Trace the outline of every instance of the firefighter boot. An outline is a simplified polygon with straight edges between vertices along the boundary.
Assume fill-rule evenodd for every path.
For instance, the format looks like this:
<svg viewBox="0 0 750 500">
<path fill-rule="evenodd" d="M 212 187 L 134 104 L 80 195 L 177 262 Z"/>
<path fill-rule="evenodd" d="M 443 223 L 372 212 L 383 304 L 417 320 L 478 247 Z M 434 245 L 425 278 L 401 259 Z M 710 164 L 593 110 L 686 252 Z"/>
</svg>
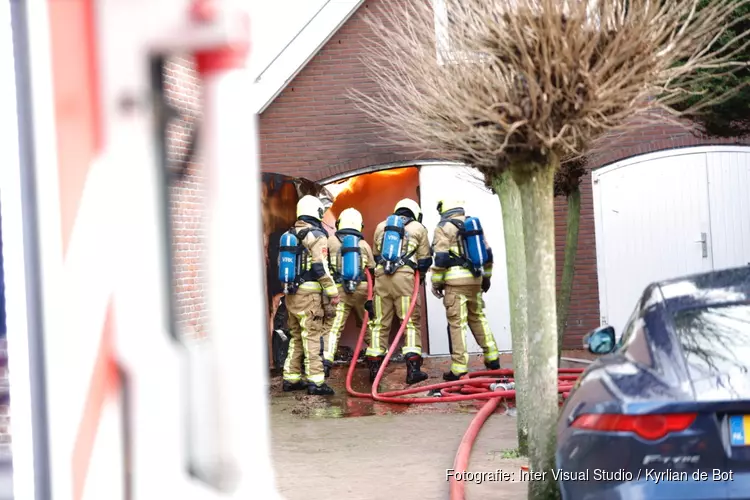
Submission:
<svg viewBox="0 0 750 500">
<path fill-rule="evenodd" d="M 366 357 L 369 370 L 369 378 L 370 384 L 374 382 L 383 360 L 383 357 L 375 357 L 370 356 Z"/>
<path fill-rule="evenodd" d="M 311 383 L 307 387 L 308 391 L 308 395 L 323 396 L 331 396 L 335 394 L 333 389 L 325 383 L 318 385 Z"/>
<path fill-rule="evenodd" d="M 324 376 L 326 379 L 330 377 L 330 373 L 332 365 L 332 363 L 331 362 L 327 360 L 323 362 Z"/>
<path fill-rule="evenodd" d="M 490 362 L 485 361 L 485 367 L 489 370 L 497 370 L 501 369 L 499 359 L 495 359 L 497 360 L 489 361 Z"/>
<path fill-rule="evenodd" d="M 299 381 L 293 383 L 289 381 L 285 380 L 282 387 L 283 392 L 288 392 L 300 390 L 304 390 L 307 386 L 305 382 Z"/>
<path fill-rule="evenodd" d="M 407 367 L 406 384 L 409 385 L 414 384 L 425 380 L 428 378 L 428 374 L 420 370 L 422 363 L 422 359 L 420 355 L 407 355 L 406 360 Z"/>
<path fill-rule="evenodd" d="M 459 380 L 462 376 L 466 375 L 466 372 L 457 374 L 451 371 L 450 371 L 443 373 L 443 380 L 446 381 L 455 381 Z"/>
</svg>

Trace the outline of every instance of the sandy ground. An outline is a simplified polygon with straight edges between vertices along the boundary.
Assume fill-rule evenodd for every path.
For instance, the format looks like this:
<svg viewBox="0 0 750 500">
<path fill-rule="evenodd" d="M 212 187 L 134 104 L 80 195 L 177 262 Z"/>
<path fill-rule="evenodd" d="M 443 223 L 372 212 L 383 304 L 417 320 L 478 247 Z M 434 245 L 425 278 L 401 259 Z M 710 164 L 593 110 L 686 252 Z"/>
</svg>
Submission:
<svg viewBox="0 0 750 500">
<path fill-rule="evenodd" d="M 329 383 L 338 393 L 333 398 L 314 398 L 302 393 L 282 393 L 280 377 L 273 377 L 271 389 L 272 451 L 279 492 L 288 500 L 343 498 L 350 500 L 391 500 L 395 499 L 449 500 L 449 484 L 446 474 L 452 466 L 456 451 L 465 431 L 482 402 L 447 403 L 423 405 L 390 405 L 349 398 L 344 387 L 345 366 L 335 368 Z M 503 458 L 516 446 L 515 419 L 507 406 L 501 405 L 498 412 L 489 418 L 478 437 L 470 461 L 469 472 L 495 472 L 480 484 L 467 482 L 467 496 L 473 500 L 520 500 L 526 498 L 527 483 L 521 480 L 519 468 L 527 462 L 518 458 Z M 404 364 L 391 367 L 381 390 L 403 389 Z M 436 383 L 450 362 L 445 359 L 430 359 L 424 368 L 430 375 L 429 383 Z M 360 366 L 355 373 L 354 388 L 361 390 L 367 389 L 366 369 Z M 472 370 L 481 369 L 480 357 L 472 359 Z"/>
</svg>

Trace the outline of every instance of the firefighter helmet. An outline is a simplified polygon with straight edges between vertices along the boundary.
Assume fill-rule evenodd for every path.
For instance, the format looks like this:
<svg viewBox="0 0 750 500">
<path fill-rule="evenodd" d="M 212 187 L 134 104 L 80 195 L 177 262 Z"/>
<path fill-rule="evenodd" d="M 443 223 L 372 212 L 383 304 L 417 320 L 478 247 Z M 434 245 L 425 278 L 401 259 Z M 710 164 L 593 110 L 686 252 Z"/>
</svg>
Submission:
<svg viewBox="0 0 750 500">
<path fill-rule="evenodd" d="M 363 222 L 363 218 L 360 212 L 354 208 L 347 208 L 341 212 L 337 220 L 336 225 L 336 229 L 351 229 L 359 231 L 362 231 L 364 225 Z"/>
<path fill-rule="evenodd" d="M 456 199 L 443 199 L 438 202 L 437 207 L 437 211 L 442 214 L 450 210 L 464 208 L 464 201 Z"/>
<path fill-rule="evenodd" d="M 422 216 L 421 208 L 417 202 L 411 199 L 406 198 L 399 201 L 394 208 L 394 212 L 396 212 L 400 209 L 404 209 L 410 211 L 414 219 L 421 222 Z"/>
<path fill-rule="evenodd" d="M 297 202 L 297 218 L 304 216 L 312 217 L 318 220 L 322 220 L 325 212 L 324 204 L 317 197 L 309 195 L 305 195 Z"/>
</svg>

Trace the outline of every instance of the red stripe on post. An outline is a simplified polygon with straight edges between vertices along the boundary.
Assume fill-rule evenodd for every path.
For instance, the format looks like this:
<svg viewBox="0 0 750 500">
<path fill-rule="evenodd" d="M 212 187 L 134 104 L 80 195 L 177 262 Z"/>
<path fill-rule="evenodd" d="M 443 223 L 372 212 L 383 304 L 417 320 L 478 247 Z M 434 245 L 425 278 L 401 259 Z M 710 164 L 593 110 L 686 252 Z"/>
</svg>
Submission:
<svg viewBox="0 0 750 500">
<path fill-rule="evenodd" d="M 195 57 L 197 72 L 203 76 L 215 73 L 244 67 L 250 50 L 250 19 L 248 13 L 244 12 L 237 13 L 245 39 L 240 42 L 210 50 L 196 52 Z M 190 17 L 193 22 L 200 23 L 210 23 L 219 13 L 219 7 L 216 0 L 194 0 L 190 9 Z"/>
<path fill-rule="evenodd" d="M 81 201 L 86 180 L 92 164 L 103 147 L 103 135 L 98 70 L 94 0 L 48 0 L 51 44 L 52 70 L 59 179 L 63 252 L 66 254 Z"/>
<path fill-rule="evenodd" d="M 82 498 L 87 475 L 95 440 L 105 401 L 119 390 L 120 382 L 114 355 L 114 306 L 110 300 L 107 312 L 96 360 L 82 417 L 77 434 L 72 456 L 73 499 L 78 500 Z"/>
</svg>

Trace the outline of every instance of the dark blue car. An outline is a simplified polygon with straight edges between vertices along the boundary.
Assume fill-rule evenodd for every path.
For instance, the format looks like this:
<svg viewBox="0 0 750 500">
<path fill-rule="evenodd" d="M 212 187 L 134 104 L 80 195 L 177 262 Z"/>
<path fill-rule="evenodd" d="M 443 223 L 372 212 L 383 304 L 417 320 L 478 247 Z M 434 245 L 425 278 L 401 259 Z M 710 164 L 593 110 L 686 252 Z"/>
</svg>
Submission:
<svg viewBox="0 0 750 500">
<path fill-rule="evenodd" d="M 564 500 L 750 499 L 750 270 L 749 266 L 655 283 L 647 287 L 629 319 L 619 342 L 615 343 L 615 330 L 608 326 L 592 331 L 583 341 L 594 354 L 606 354 L 588 367 L 565 402 L 558 425 L 557 473 Z"/>
</svg>

